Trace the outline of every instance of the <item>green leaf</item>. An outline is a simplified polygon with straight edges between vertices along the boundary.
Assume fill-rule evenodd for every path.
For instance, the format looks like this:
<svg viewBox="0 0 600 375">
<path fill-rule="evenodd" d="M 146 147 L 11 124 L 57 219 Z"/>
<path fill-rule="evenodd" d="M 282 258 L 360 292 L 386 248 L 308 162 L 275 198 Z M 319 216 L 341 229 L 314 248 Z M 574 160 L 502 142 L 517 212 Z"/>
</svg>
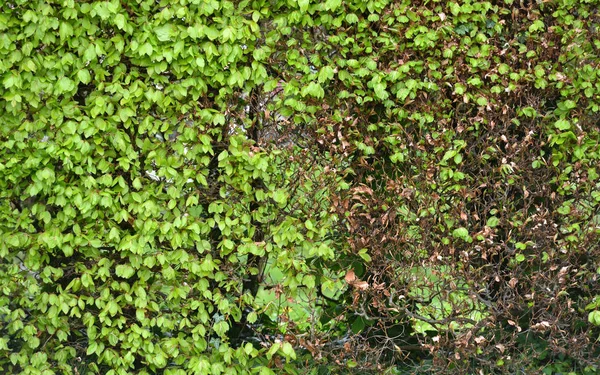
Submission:
<svg viewBox="0 0 600 375">
<path fill-rule="evenodd" d="M 7 74 L 5 78 L 3 80 L 3 84 L 6 89 L 9 89 L 14 86 L 19 82 L 20 82 L 20 77 L 12 74 Z"/>
<path fill-rule="evenodd" d="M 353 13 L 348 13 L 345 18 L 347 23 L 351 24 L 358 23 L 359 21 L 359 19 L 357 15 Z"/>
<path fill-rule="evenodd" d="M 146 55 L 151 56 L 153 52 L 153 48 L 151 44 L 148 42 L 147 42 L 143 44 L 143 45 L 139 47 L 138 51 L 140 55 Z"/>
<path fill-rule="evenodd" d="M 261 366 L 260 369 L 259 375 L 275 375 L 275 371 L 274 373 L 269 367 L 265 366 Z"/>
<path fill-rule="evenodd" d="M 325 3 L 325 9 L 328 10 L 335 11 L 342 3 L 342 1 L 340 0 L 327 0 Z"/>
<path fill-rule="evenodd" d="M 596 311 L 591 311 L 588 316 L 588 321 L 592 324 L 596 326 L 600 326 L 600 310 L 594 310 Z"/>
<path fill-rule="evenodd" d="M 515 246 L 516 246 L 517 249 L 521 250 L 525 250 L 527 248 L 527 244 L 521 242 L 517 242 Z"/>
<path fill-rule="evenodd" d="M 91 76 L 88 70 L 86 69 L 80 69 L 77 74 L 79 81 L 85 84 L 88 84 L 90 81 L 91 83 Z"/>
<path fill-rule="evenodd" d="M 557 129 L 564 131 L 569 130 L 571 129 L 571 125 L 569 121 L 564 119 L 559 119 L 561 120 L 556 121 L 554 125 Z"/>
<path fill-rule="evenodd" d="M 302 89 L 302 96 L 306 96 L 309 95 L 314 97 L 320 99 L 324 97 L 324 91 L 322 87 L 318 83 L 314 82 L 310 82 L 307 86 Z"/>
<path fill-rule="evenodd" d="M 308 230 L 312 230 L 311 231 L 315 229 L 314 225 L 311 219 L 305 221 L 305 226 Z"/>
<path fill-rule="evenodd" d="M 386 85 L 383 83 L 378 83 L 374 85 L 374 90 L 377 97 L 382 100 L 386 100 L 389 96 L 389 95 L 386 90 Z"/>
<path fill-rule="evenodd" d="M 360 257 L 367 262 L 371 262 L 372 259 L 371 258 L 369 254 L 367 249 L 361 249 L 358 254 L 359 254 Z"/>
<path fill-rule="evenodd" d="M 62 40 L 66 39 L 72 36 L 73 36 L 73 27 L 67 22 L 61 22 L 60 24 L 59 31 L 59 35 L 61 39 Z"/>
<path fill-rule="evenodd" d="M 296 354 L 294 350 L 292 345 L 288 342 L 284 342 L 282 345 L 281 349 L 284 355 L 289 358 L 296 359 Z"/>
<path fill-rule="evenodd" d="M 309 2 L 309 0 L 298 0 L 298 5 L 301 12 L 304 13 L 308 10 Z"/>
<path fill-rule="evenodd" d="M 130 265 L 124 264 L 122 265 L 117 265 L 115 271 L 116 275 L 120 277 L 127 278 L 129 278 L 134 275 L 135 271 Z"/>
<path fill-rule="evenodd" d="M 86 353 L 88 355 L 94 354 L 96 351 L 98 347 L 98 346 L 97 342 L 92 342 L 90 343 L 89 344 Z"/>
<path fill-rule="evenodd" d="M 247 319 L 248 323 L 252 324 L 256 322 L 258 318 L 258 316 L 256 312 L 253 311 L 249 313 L 246 319 Z"/>
<path fill-rule="evenodd" d="M 76 130 L 76 125 L 74 122 L 70 121 L 66 123 L 61 127 L 61 131 L 66 134 L 75 134 L 77 129 Z"/>
<path fill-rule="evenodd" d="M 450 159 L 455 157 L 457 155 L 458 151 L 456 150 L 447 150 L 442 159 L 442 161 L 446 161 Z"/>
<path fill-rule="evenodd" d="M 457 83 L 454 88 L 454 92 L 458 95 L 463 95 L 466 91 L 466 87 L 464 85 Z"/>
<path fill-rule="evenodd" d="M 486 225 L 492 228 L 496 227 L 499 223 L 499 219 L 497 217 L 493 216 L 489 218 L 488 219 Z"/>
<path fill-rule="evenodd" d="M 57 94 L 61 94 L 72 91 L 74 90 L 76 86 L 74 81 L 67 77 L 60 77 L 58 81 L 56 87 Z"/>
<path fill-rule="evenodd" d="M 225 321 L 219 321 L 221 322 L 217 322 L 213 327 L 214 330 L 219 336 L 224 337 L 229 329 L 229 326 L 227 322 Z"/>
<path fill-rule="evenodd" d="M 274 342 L 266 353 L 266 357 L 270 360 L 275 353 L 280 349 L 281 345 L 279 342 Z"/>
<path fill-rule="evenodd" d="M 528 30 L 529 30 L 530 33 L 533 33 L 539 30 L 543 30 L 544 28 L 544 22 L 539 19 L 537 19 L 530 25 Z"/>
<path fill-rule="evenodd" d="M 172 24 L 166 24 L 161 26 L 154 29 L 155 32 L 159 41 L 164 42 L 173 40 L 174 36 L 176 35 L 177 31 L 176 27 Z"/>
<path fill-rule="evenodd" d="M 213 27 L 207 26 L 204 29 L 204 33 L 208 38 L 208 39 L 212 41 L 213 41 L 220 37 L 219 36 L 220 34 L 218 30 Z"/>
<path fill-rule="evenodd" d="M 129 118 L 135 116 L 135 113 L 133 109 L 126 107 L 120 109 L 118 115 L 119 113 L 119 118 L 120 118 L 122 122 L 126 122 Z"/>
<path fill-rule="evenodd" d="M 453 237 L 463 239 L 465 239 L 469 237 L 469 233 L 467 229 L 463 227 L 459 227 L 459 228 L 454 229 L 453 233 Z"/>
<path fill-rule="evenodd" d="M 114 20 L 115 24 L 119 29 L 124 30 L 126 25 L 126 20 L 124 15 L 120 13 L 116 15 Z"/>
<path fill-rule="evenodd" d="M 221 40 L 224 42 L 230 41 L 235 39 L 234 35 L 234 31 L 231 27 L 227 27 L 223 29 L 221 36 Z"/>
<path fill-rule="evenodd" d="M 352 332 L 356 334 L 360 333 L 365 327 L 366 326 L 365 321 L 362 317 L 359 317 L 355 319 L 351 326 Z"/>
<path fill-rule="evenodd" d="M 318 80 L 321 84 L 330 80 L 334 77 L 334 69 L 330 66 L 326 66 L 322 68 L 321 69 L 318 76 Z"/>
<path fill-rule="evenodd" d="M 283 205 L 286 203 L 287 199 L 287 195 L 285 190 L 283 189 L 279 189 L 273 192 L 273 198 L 275 202 L 281 205 Z"/>
</svg>

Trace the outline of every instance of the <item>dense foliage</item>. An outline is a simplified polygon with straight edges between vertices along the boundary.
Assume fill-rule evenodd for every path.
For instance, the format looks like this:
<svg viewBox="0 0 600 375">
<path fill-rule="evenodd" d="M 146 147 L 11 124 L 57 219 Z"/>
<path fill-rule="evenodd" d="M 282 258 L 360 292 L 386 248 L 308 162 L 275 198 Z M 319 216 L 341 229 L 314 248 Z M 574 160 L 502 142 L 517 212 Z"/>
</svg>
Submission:
<svg viewBox="0 0 600 375">
<path fill-rule="evenodd" d="M 242 374 L 366 372 L 597 374 L 600 366 L 600 115 L 600 5 L 594 0 L 511 1 L 271 0 L 238 1 L 202 0 L 20 1 L 0 1 L 0 145 L 0 372 L 8 374 Z"/>
</svg>

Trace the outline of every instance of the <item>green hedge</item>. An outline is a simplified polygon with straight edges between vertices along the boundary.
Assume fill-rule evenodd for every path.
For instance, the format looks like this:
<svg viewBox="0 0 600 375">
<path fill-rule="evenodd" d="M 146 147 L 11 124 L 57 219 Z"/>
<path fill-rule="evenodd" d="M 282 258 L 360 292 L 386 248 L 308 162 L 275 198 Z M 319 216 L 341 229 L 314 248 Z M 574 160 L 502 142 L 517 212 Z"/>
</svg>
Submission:
<svg viewBox="0 0 600 375">
<path fill-rule="evenodd" d="M 0 371 L 9 374 L 239 374 L 370 372 L 596 373 L 599 364 L 600 304 L 600 238 L 599 7 L 598 1 L 553 0 L 549 1 L 283 1 L 133 0 L 89 1 L 4 1 L 0 18 L 0 340 Z"/>
</svg>

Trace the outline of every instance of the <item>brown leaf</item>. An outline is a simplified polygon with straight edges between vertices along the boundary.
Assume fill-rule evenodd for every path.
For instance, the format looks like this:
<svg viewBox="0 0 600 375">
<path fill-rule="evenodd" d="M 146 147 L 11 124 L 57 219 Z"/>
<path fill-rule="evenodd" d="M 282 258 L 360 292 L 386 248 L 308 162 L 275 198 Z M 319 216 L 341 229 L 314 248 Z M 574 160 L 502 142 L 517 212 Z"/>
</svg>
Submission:
<svg viewBox="0 0 600 375">
<path fill-rule="evenodd" d="M 346 273 L 345 277 L 345 281 L 349 284 L 351 284 L 356 280 L 356 276 L 355 273 L 353 269 L 351 269 Z"/>
</svg>

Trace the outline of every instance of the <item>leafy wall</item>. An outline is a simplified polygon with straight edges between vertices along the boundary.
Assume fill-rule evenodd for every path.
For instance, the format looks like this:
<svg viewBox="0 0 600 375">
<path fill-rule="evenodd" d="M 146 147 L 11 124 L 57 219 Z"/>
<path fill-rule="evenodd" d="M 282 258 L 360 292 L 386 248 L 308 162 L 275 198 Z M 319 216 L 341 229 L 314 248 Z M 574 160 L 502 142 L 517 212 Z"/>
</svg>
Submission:
<svg viewBox="0 0 600 375">
<path fill-rule="evenodd" d="M 344 371 L 361 373 L 391 371 L 515 373 L 597 373 L 600 334 L 599 237 L 600 232 L 598 34 L 598 4 L 594 1 L 343 1 L 110 1 L 6 1 L 0 19 L 0 113 L 2 120 L 0 159 L 0 370 L 12 374 L 249 374 Z"/>
</svg>

